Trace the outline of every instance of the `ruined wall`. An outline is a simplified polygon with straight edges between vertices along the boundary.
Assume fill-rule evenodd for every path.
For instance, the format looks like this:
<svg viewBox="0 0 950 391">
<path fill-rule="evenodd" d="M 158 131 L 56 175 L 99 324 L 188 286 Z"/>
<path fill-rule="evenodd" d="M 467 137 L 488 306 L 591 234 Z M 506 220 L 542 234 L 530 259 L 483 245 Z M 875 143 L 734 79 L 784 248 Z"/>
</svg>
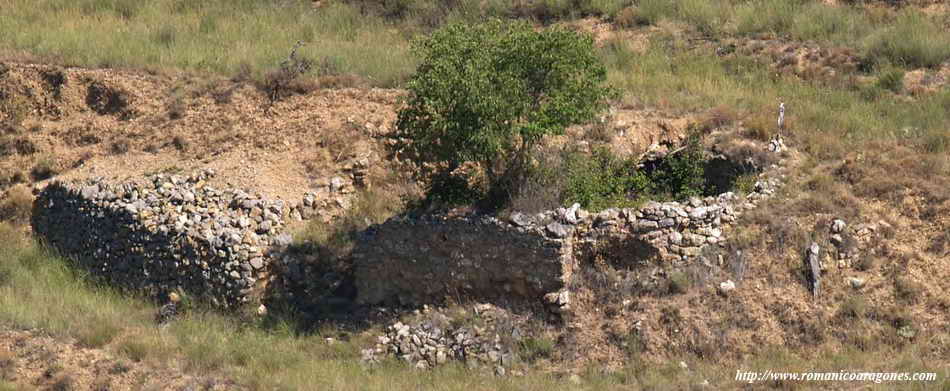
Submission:
<svg viewBox="0 0 950 391">
<path fill-rule="evenodd" d="M 390 303 L 410 305 L 441 301 L 447 297 L 482 297 L 497 302 L 535 297 L 562 288 L 573 270 L 571 240 L 572 227 L 559 225 L 548 228 L 542 226 L 518 227 L 489 216 L 448 217 L 442 216 L 428 216 L 417 218 L 402 216 L 390 220 L 365 232 L 354 250 L 355 276 L 359 303 L 366 304 Z"/>
<path fill-rule="evenodd" d="M 32 227 L 39 238 L 90 271 L 118 285 L 159 294 L 178 289 L 207 298 L 218 306 L 231 307 L 249 301 L 268 271 L 273 251 L 287 245 L 291 238 L 281 232 L 288 209 L 281 200 L 271 201 L 237 190 L 217 190 L 203 183 L 214 172 L 206 171 L 190 177 L 156 175 L 149 182 L 112 184 L 100 179 L 77 182 L 53 182 L 38 195 L 34 203 Z"/>
<path fill-rule="evenodd" d="M 677 265 L 686 263 L 698 256 L 705 246 L 721 245 L 725 239 L 723 226 L 732 222 L 746 209 L 754 208 L 757 202 L 773 193 L 779 182 L 775 179 L 758 181 L 753 192 L 742 198 L 728 192 L 717 197 L 695 198 L 685 202 L 650 202 L 638 209 L 608 209 L 593 215 L 575 206 L 531 215 L 515 212 L 505 219 L 488 216 L 428 216 L 421 218 L 397 217 L 373 228 L 358 241 L 354 256 L 358 300 L 363 304 L 394 303 L 410 305 L 442 301 L 446 297 L 468 297 L 495 302 L 514 301 L 539 302 L 539 298 L 559 307 L 569 306 L 569 299 L 564 290 L 581 260 L 589 258 L 598 246 L 614 241 L 639 244 L 627 255 L 615 249 L 606 249 L 612 256 L 632 263 L 638 257 L 651 257 Z"/>
</svg>

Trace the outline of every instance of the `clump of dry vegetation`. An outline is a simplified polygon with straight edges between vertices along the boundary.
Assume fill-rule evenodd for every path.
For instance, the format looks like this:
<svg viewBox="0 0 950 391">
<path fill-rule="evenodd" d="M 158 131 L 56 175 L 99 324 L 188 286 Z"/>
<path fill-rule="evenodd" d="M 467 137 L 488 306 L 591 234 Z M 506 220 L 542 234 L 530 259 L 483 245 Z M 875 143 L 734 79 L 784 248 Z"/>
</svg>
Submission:
<svg viewBox="0 0 950 391">
<path fill-rule="evenodd" d="M 27 186 L 20 185 L 10 188 L 0 200 L 0 221 L 12 221 L 18 223 L 24 223 L 28 221 L 32 211 L 33 198 L 32 194 Z"/>
</svg>

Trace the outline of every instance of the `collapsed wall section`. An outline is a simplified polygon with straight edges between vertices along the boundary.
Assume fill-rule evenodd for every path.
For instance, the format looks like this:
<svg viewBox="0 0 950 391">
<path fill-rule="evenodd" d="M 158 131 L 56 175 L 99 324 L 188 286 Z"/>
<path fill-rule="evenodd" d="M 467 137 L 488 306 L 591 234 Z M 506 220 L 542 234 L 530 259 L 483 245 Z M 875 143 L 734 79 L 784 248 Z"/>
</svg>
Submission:
<svg viewBox="0 0 950 391">
<path fill-rule="evenodd" d="M 209 170 L 190 177 L 156 175 L 147 183 L 109 183 L 101 179 L 72 182 L 53 182 L 38 194 L 33 206 L 32 229 L 42 241 L 95 274 L 117 285 L 156 294 L 179 290 L 204 298 L 221 307 L 231 308 L 251 300 L 268 273 L 273 251 L 289 244 L 290 236 L 281 233 L 286 209 L 280 200 L 272 201 L 237 190 L 218 190 L 203 184 L 214 173 Z"/>
</svg>

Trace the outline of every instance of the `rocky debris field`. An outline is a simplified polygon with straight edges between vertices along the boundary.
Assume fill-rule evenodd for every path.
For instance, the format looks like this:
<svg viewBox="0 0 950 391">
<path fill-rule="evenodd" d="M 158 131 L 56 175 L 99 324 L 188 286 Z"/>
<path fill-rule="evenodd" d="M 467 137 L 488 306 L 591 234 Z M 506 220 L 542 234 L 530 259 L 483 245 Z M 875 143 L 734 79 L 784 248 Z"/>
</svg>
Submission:
<svg viewBox="0 0 950 391">
<path fill-rule="evenodd" d="M 474 304 L 470 313 L 463 309 L 463 316 L 458 316 L 459 309 L 433 308 L 426 306 L 415 314 L 407 324 L 399 321 L 386 327 L 383 335 L 378 336 L 374 347 L 361 350 L 364 363 L 374 364 L 388 357 L 393 357 L 404 361 L 418 369 L 428 369 L 451 362 L 460 362 L 470 368 L 490 369 L 495 375 L 504 376 L 515 365 L 526 358 L 519 356 L 520 347 L 528 337 L 527 330 L 527 319 L 487 303 Z"/>
</svg>

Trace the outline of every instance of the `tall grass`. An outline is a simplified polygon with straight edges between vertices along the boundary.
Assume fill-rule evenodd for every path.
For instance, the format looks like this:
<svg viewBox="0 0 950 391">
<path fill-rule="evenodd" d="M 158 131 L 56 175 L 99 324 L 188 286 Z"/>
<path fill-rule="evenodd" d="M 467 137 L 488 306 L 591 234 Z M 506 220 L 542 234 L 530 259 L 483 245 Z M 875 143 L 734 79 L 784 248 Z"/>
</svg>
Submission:
<svg viewBox="0 0 950 391">
<path fill-rule="evenodd" d="M 830 157 L 864 140 L 901 140 L 917 143 L 926 151 L 943 151 L 946 138 L 940 137 L 950 125 L 950 113 L 946 109 L 950 103 L 947 93 L 924 96 L 912 105 L 900 98 L 889 94 L 867 95 L 859 87 L 840 80 L 803 80 L 791 75 L 777 75 L 767 66 L 750 57 L 722 58 L 713 54 L 676 47 L 676 42 L 656 41 L 643 53 L 635 56 L 620 42 L 608 43 L 602 53 L 609 65 L 609 81 L 628 92 L 627 99 L 650 105 L 685 111 L 703 110 L 723 104 L 735 108 L 748 120 L 760 115 L 766 116 L 769 122 L 774 121 L 775 109 L 781 100 L 788 105 L 789 131 L 820 157 Z M 835 83 L 833 88 L 829 88 L 828 82 Z"/>
<path fill-rule="evenodd" d="M 637 18 L 641 23 L 655 24 L 664 19 L 671 19 L 683 21 L 693 26 L 703 34 L 712 35 L 720 32 L 731 15 L 732 7 L 727 6 L 728 2 L 724 0 L 713 1 L 701 0 L 667 1 L 662 0 L 643 0 L 638 3 Z"/>
<path fill-rule="evenodd" d="M 379 18 L 361 14 L 353 7 L 334 3 L 314 10 L 308 1 L 289 1 L 281 2 L 212 0 L 197 2 L 174 0 L 143 2 L 125 0 L 43 1 L 9 0 L 0 10 L 0 35 L 4 36 L 0 48 L 27 51 L 36 55 L 53 57 L 70 64 L 99 67 L 173 68 L 231 74 L 248 67 L 258 74 L 277 65 L 289 52 L 296 41 L 301 40 L 306 43 L 299 54 L 317 61 L 333 61 L 341 72 L 364 76 L 380 87 L 397 85 L 413 68 L 414 62 L 407 52 L 407 42 L 402 34 Z"/>
<path fill-rule="evenodd" d="M 918 12 L 907 11 L 899 15 L 892 25 L 871 37 L 867 47 L 868 56 L 877 61 L 887 61 L 909 67 L 932 67 L 942 63 L 950 58 L 950 34 L 942 27 Z"/>
<path fill-rule="evenodd" d="M 689 24 L 704 34 L 722 37 L 733 35 L 745 36 L 758 35 L 790 38 L 803 41 L 816 41 L 826 45 L 850 47 L 862 50 L 871 63 L 891 63 L 909 67 L 932 67 L 950 59 L 950 32 L 943 28 L 940 21 L 912 8 L 905 9 L 895 16 L 889 15 L 881 16 L 879 8 L 873 12 L 859 6 L 829 5 L 822 2 L 802 0 L 766 0 L 734 1 L 730 0 L 684 1 L 643 0 L 638 3 L 636 17 L 640 23 L 655 24 L 664 19 L 673 19 Z"/>
</svg>

